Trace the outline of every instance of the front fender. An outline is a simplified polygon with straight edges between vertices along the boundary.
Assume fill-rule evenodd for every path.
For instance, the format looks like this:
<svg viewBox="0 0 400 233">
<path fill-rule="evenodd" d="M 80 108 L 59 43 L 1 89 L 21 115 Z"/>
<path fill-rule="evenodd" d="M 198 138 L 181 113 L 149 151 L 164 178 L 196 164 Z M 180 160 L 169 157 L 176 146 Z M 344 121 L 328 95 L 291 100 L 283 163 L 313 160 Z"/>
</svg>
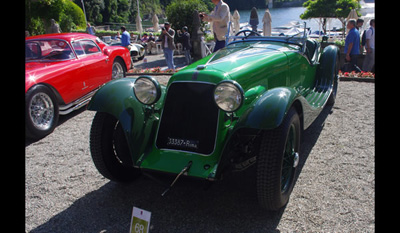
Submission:
<svg viewBox="0 0 400 233">
<path fill-rule="evenodd" d="M 297 92 L 291 88 L 278 87 L 267 91 L 259 98 L 254 102 L 252 106 L 247 109 L 239 119 L 236 126 L 238 128 L 242 128 L 267 129 L 271 129 L 275 128 L 279 126 L 283 120 L 287 112 L 297 96 Z"/>
<path fill-rule="evenodd" d="M 154 128 L 158 124 L 159 118 L 159 113 L 140 103 L 136 98 L 133 92 L 133 85 L 136 79 L 137 78 L 123 78 L 108 83 L 95 93 L 87 108 L 88 110 L 107 113 L 118 119 L 123 128 L 130 150 L 134 164 L 137 165 L 136 162 L 149 146 L 154 138 Z M 154 105 L 156 110 L 162 102 L 165 95 L 165 87 L 161 85 L 162 94 L 160 100 Z"/>
<path fill-rule="evenodd" d="M 135 98 L 133 91 L 133 85 L 136 79 L 137 78 L 125 78 L 111 81 L 99 89 L 96 93 L 92 98 L 88 105 L 87 109 L 93 111 L 104 112 L 108 113 L 112 115 L 118 119 L 124 118 L 124 115 L 128 114 L 129 110 L 127 109 L 135 110 L 137 111 L 142 108 L 142 104 Z"/>
</svg>

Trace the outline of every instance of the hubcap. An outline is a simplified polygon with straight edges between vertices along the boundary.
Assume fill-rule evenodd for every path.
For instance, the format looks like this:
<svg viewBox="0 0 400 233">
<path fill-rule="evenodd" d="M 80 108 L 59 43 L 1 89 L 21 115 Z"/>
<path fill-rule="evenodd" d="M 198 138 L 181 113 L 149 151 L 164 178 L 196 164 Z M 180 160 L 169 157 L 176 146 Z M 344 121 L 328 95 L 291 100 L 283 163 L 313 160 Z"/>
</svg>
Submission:
<svg viewBox="0 0 400 233">
<path fill-rule="evenodd" d="M 289 133 L 286 144 L 283 159 L 281 175 L 281 192 L 284 193 L 289 187 L 294 174 L 295 167 L 298 165 L 299 159 L 299 154 L 295 151 L 296 141 L 295 126 L 292 124 L 290 127 Z"/>
<path fill-rule="evenodd" d="M 294 159 L 293 168 L 296 168 L 299 162 L 299 154 L 296 152 L 294 156 Z"/>
<path fill-rule="evenodd" d="M 52 125 L 54 117 L 54 107 L 53 103 L 51 99 L 47 94 L 43 93 L 36 93 L 32 98 L 29 104 L 29 116 L 34 126 L 35 127 L 40 130 L 48 130 Z"/>
<path fill-rule="evenodd" d="M 119 62 L 115 62 L 112 67 L 112 79 L 116 79 L 123 78 L 123 68 Z"/>
</svg>

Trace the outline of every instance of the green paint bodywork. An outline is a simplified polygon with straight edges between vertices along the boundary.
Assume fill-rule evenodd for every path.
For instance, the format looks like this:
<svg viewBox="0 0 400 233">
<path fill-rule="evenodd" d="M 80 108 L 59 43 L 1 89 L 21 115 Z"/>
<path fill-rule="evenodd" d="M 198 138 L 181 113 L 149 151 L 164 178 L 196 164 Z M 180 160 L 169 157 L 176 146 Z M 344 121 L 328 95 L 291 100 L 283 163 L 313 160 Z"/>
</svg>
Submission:
<svg viewBox="0 0 400 233">
<path fill-rule="evenodd" d="M 337 79 L 335 63 L 339 56 L 337 46 L 328 46 L 322 52 L 318 44 L 312 59 L 308 59 L 301 51 L 301 47 L 294 44 L 261 40 L 239 42 L 233 43 L 215 53 L 192 64 L 171 77 L 167 86 L 162 86 L 162 92 L 160 100 L 152 107 L 141 104 L 135 97 L 133 93 L 133 84 L 136 78 L 127 78 L 111 81 L 100 89 L 93 97 L 88 107 L 89 110 L 109 113 L 121 121 L 130 149 L 131 155 L 135 166 L 145 170 L 152 170 L 177 174 L 192 160 L 192 165 L 187 175 L 212 180 L 219 178 L 219 170 L 221 158 L 233 134 L 240 129 L 270 130 L 278 127 L 291 107 L 295 107 L 300 117 L 304 129 L 308 127 L 319 114 L 325 105 L 332 91 L 336 91 L 337 85 Z M 241 107 L 234 113 L 234 117 L 227 117 L 226 113 L 220 110 L 219 115 L 216 142 L 213 154 L 205 155 L 174 150 L 164 150 L 156 148 L 156 138 L 167 90 L 171 83 L 179 81 L 202 82 L 217 84 L 224 80 L 233 80 L 240 84 L 244 91 L 244 101 Z"/>
</svg>

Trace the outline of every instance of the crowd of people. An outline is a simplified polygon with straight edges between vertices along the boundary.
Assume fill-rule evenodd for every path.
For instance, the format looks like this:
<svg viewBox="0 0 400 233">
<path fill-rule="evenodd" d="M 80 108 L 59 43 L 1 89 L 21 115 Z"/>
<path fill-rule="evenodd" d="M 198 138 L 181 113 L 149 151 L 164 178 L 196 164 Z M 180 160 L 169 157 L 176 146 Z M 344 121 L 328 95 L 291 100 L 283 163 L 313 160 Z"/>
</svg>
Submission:
<svg viewBox="0 0 400 233">
<path fill-rule="evenodd" d="M 342 70 L 346 72 L 353 72 L 351 71 L 359 72 L 363 71 L 367 72 L 371 72 L 373 70 L 375 62 L 375 19 L 370 19 L 370 27 L 366 30 L 361 35 L 360 30 L 364 22 L 362 19 L 355 20 L 351 18 L 347 23 L 347 29 L 349 29 L 348 33 L 345 40 L 345 45 L 344 49 L 345 57 L 345 63 Z M 361 69 L 357 64 L 358 58 L 362 52 L 365 47 L 366 53 Z"/>
<path fill-rule="evenodd" d="M 175 66 L 173 58 L 173 53 L 176 48 L 175 41 L 175 36 L 177 36 L 182 45 L 187 66 L 192 63 L 191 52 L 190 53 L 192 46 L 187 26 L 184 26 L 181 30 L 177 30 L 177 34 L 171 27 L 170 22 L 165 22 L 161 30 L 161 34 L 157 41 L 152 33 L 144 33 L 139 42 L 145 47 L 147 54 L 151 54 L 151 50 L 156 47 L 156 42 L 161 42 L 161 47 L 163 50 L 168 69 L 175 71 Z M 216 43 L 214 47 L 213 52 L 217 51 L 225 46 L 225 36 L 227 32 L 230 14 L 229 6 L 221 0 L 210 0 L 214 3 L 215 7 L 211 14 L 207 14 L 203 11 L 199 15 L 202 21 L 213 22 L 213 30 Z M 118 33 L 116 37 L 121 40 L 121 45 L 129 49 L 131 45 L 130 46 L 131 36 L 123 25 L 121 28 L 121 34 Z M 87 32 L 89 33 L 96 30 L 88 24 Z"/>
<path fill-rule="evenodd" d="M 370 19 L 370 27 L 361 33 L 360 31 L 365 20 L 361 19 L 355 20 L 351 18 L 347 23 L 347 29 L 349 30 L 345 41 L 344 54 L 345 52 L 345 63 L 341 69 L 346 72 L 350 72 L 352 71 L 359 72 L 363 71 L 368 72 L 374 71 L 375 59 L 375 19 Z M 213 51 L 214 53 L 225 46 L 225 38 L 228 28 L 228 24 L 230 20 L 230 10 L 228 5 L 222 0 L 211 0 L 215 6 L 213 10 L 210 14 L 203 12 L 199 14 L 200 20 L 208 22 L 212 22 L 215 44 Z M 162 44 L 161 44 L 165 57 L 168 69 L 175 69 L 173 58 L 173 51 L 176 47 L 174 42 L 174 38 L 176 34 L 174 29 L 172 29 L 170 24 L 167 21 L 162 28 L 162 32 L 160 36 Z M 181 30 L 177 30 L 177 35 L 182 43 L 187 65 L 192 62 L 190 50 L 191 50 L 190 35 L 186 26 Z M 148 46 L 148 53 L 151 54 L 151 50 L 155 45 L 153 37 L 145 35 L 144 36 L 141 41 Z M 365 57 L 361 69 L 357 64 L 359 56 L 365 50 Z"/>
<path fill-rule="evenodd" d="M 370 19 L 370 27 L 361 34 L 360 30 L 363 26 L 364 20 L 360 19 L 356 20 L 350 19 L 347 23 L 348 32 L 345 41 L 344 54 L 345 52 L 345 63 L 341 68 L 342 71 L 349 72 L 359 72 L 363 71 L 368 72 L 373 71 L 375 62 L 375 19 Z M 161 34 L 157 40 L 152 33 L 144 33 L 140 40 L 141 44 L 145 47 L 147 54 L 151 54 L 151 50 L 156 47 L 156 42 L 160 42 L 162 47 L 168 68 L 175 71 L 175 67 L 173 57 L 173 53 L 176 48 L 175 41 L 175 35 L 177 35 L 178 39 L 182 45 L 187 65 L 192 64 L 191 52 L 192 44 L 191 46 L 190 35 L 186 26 L 176 32 L 171 27 L 170 22 L 165 22 Z M 202 21 L 212 22 L 215 44 L 213 51 L 214 53 L 225 46 L 225 38 L 228 28 L 228 24 L 230 20 L 230 10 L 228 5 L 222 0 L 211 0 L 215 6 L 212 12 L 209 14 L 200 11 L 199 16 Z M 131 36 L 123 25 L 121 28 L 121 35 L 116 36 L 121 39 L 122 46 L 130 49 Z M 359 56 L 365 50 L 366 54 L 361 69 L 357 64 Z M 94 27 L 93 28 L 89 23 L 86 32 L 93 35 L 96 32 Z M 53 22 L 52 27 L 57 28 L 55 27 Z"/>
</svg>

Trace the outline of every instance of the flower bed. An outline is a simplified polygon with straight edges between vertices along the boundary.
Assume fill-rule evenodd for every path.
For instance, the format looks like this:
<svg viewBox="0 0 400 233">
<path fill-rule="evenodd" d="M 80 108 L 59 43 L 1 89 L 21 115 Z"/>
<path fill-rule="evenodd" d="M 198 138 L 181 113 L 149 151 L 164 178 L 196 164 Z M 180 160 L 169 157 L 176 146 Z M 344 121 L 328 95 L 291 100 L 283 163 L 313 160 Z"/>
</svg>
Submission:
<svg viewBox="0 0 400 233">
<path fill-rule="evenodd" d="M 371 72 L 366 72 L 362 71 L 359 73 L 354 72 L 356 71 L 348 72 L 343 72 L 339 70 L 339 75 L 338 73 L 339 79 L 339 80 L 344 81 L 357 81 L 374 82 L 375 80 L 375 74 Z"/>
</svg>

